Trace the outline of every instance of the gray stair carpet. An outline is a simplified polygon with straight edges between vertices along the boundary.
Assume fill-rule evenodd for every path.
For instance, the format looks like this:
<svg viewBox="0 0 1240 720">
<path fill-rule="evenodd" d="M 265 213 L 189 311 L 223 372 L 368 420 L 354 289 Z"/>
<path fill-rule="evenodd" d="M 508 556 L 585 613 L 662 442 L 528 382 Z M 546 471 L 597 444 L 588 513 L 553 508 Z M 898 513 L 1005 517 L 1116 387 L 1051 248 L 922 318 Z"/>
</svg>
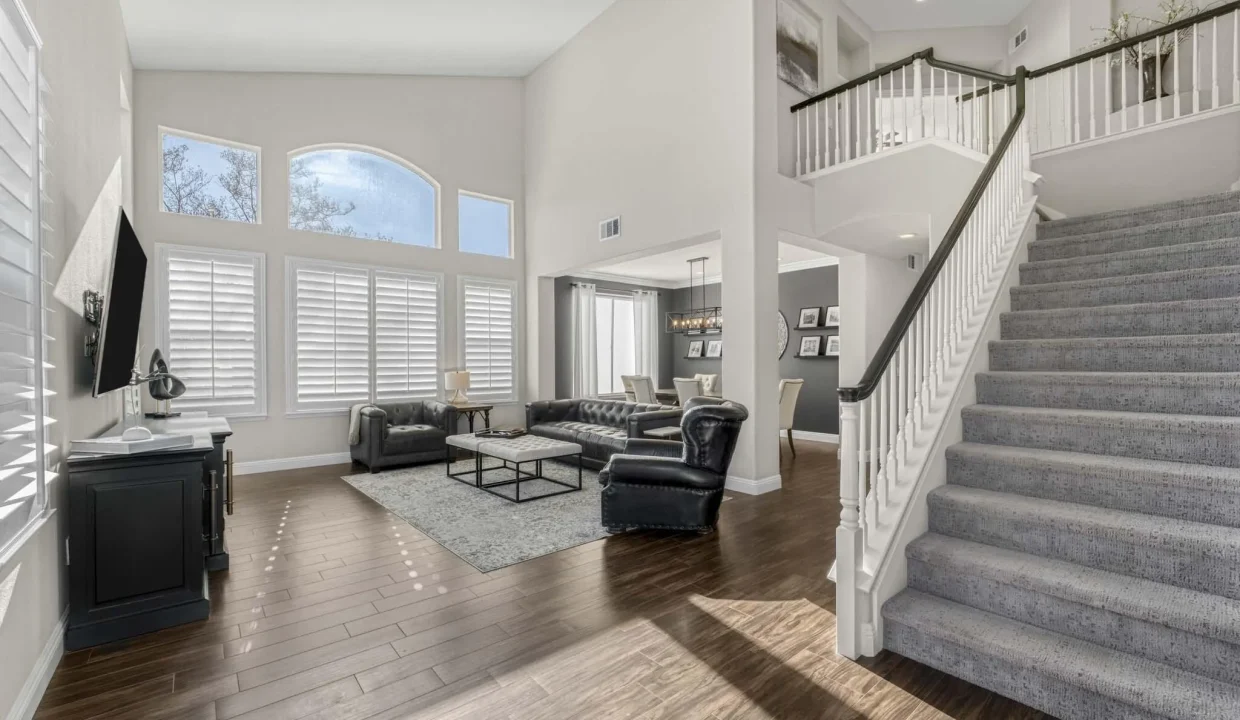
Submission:
<svg viewBox="0 0 1240 720">
<path fill-rule="evenodd" d="M 1231 193 L 1041 224 L 1001 322 L 1000 339 L 989 344 L 990 369 L 976 376 L 977 404 L 962 410 L 964 442 L 947 449 L 947 484 L 928 495 L 929 532 L 907 546 L 908 588 L 883 605 L 884 647 L 1063 718 L 1240 718 L 1240 193 Z"/>
</svg>

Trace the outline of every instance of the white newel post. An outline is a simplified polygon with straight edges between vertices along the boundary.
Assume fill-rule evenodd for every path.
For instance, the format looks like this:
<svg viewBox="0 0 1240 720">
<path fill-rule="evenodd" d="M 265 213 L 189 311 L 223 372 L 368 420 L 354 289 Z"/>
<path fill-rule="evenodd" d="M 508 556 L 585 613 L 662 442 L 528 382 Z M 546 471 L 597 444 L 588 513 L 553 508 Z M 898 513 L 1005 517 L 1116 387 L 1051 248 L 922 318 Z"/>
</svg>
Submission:
<svg viewBox="0 0 1240 720">
<path fill-rule="evenodd" d="M 922 58 L 915 58 L 913 65 L 913 100 L 915 104 L 914 119 L 910 134 L 910 141 L 920 140 L 925 137 L 925 128 L 922 69 L 924 65 Z"/>
<path fill-rule="evenodd" d="M 840 492 L 842 507 L 841 516 L 836 538 L 836 585 L 837 653 L 850 659 L 859 657 L 861 619 L 858 606 L 857 575 L 862 556 L 862 536 L 859 524 L 860 509 L 858 465 L 854 461 L 858 452 L 858 403 L 846 402 L 840 404 Z"/>
</svg>

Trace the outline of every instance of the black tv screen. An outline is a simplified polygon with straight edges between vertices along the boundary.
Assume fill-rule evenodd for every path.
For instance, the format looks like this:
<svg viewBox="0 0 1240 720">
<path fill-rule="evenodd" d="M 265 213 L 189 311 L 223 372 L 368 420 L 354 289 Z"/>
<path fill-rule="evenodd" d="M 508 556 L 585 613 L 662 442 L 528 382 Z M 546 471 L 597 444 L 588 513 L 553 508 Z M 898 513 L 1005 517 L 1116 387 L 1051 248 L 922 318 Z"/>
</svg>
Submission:
<svg viewBox="0 0 1240 720">
<path fill-rule="evenodd" d="M 123 209 L 119 212 L 109 285 L 103 299 L 104 309 L 95 364 L 95 381 L 92 393 L 96 396 L 125 387 L 130 383 L 138 344 L 139 326 L 147 263 L 147 258 Z"/>
</svg>

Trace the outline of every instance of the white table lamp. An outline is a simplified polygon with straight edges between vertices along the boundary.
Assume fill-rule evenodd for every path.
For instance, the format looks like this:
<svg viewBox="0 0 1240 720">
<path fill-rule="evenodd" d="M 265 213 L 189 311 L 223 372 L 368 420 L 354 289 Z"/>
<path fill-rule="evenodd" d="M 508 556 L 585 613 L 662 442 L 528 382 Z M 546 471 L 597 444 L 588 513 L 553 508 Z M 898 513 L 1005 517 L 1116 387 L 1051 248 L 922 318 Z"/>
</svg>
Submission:
<svg viewBox="0 0 1240 720">
<path fill-rule="evenodd" d="M 456 404 L 463 404 L 468 402 L 465 392 L 470 386 L 470 372 L 466 370 L 445 371 L 445 390 L 455 391 L 449 402 Z"/>
</svg>

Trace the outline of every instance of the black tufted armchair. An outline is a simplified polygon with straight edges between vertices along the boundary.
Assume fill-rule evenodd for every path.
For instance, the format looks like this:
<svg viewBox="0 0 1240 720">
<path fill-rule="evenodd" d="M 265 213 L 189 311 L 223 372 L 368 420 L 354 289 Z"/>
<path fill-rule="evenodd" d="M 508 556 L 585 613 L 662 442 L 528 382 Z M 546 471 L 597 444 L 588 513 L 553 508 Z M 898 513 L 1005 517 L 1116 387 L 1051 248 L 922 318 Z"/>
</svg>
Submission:
<svg viewBox="0 0 1240 720">
<path fill-rule="evenodd" d="M 749 414 L 743 405 L 715 398 L 698 397 L 688 400 L 681 420 L 682 442 L 655 440 L 629 440 L 623 454 L 614 455 L 599 475 L 602 485 L 602 523 L 611 532 L 642 528 L 709 532 L 716 524 L 729 465 L 738 440 L 740 427 Z"/>
<path fill-rule="evenodd" d="M 432 461 L 442 461 L 445 457 L 447 436 L 456 432 L 458 412 L 451 404 L 434 401 L 411 401 L 379 404 L 363 407 L 360 412 L 360 433 L 358 443 L 351 446 L 352 459 L 366 465 L 372 473 L 384 467 Z"/>
</svg>

